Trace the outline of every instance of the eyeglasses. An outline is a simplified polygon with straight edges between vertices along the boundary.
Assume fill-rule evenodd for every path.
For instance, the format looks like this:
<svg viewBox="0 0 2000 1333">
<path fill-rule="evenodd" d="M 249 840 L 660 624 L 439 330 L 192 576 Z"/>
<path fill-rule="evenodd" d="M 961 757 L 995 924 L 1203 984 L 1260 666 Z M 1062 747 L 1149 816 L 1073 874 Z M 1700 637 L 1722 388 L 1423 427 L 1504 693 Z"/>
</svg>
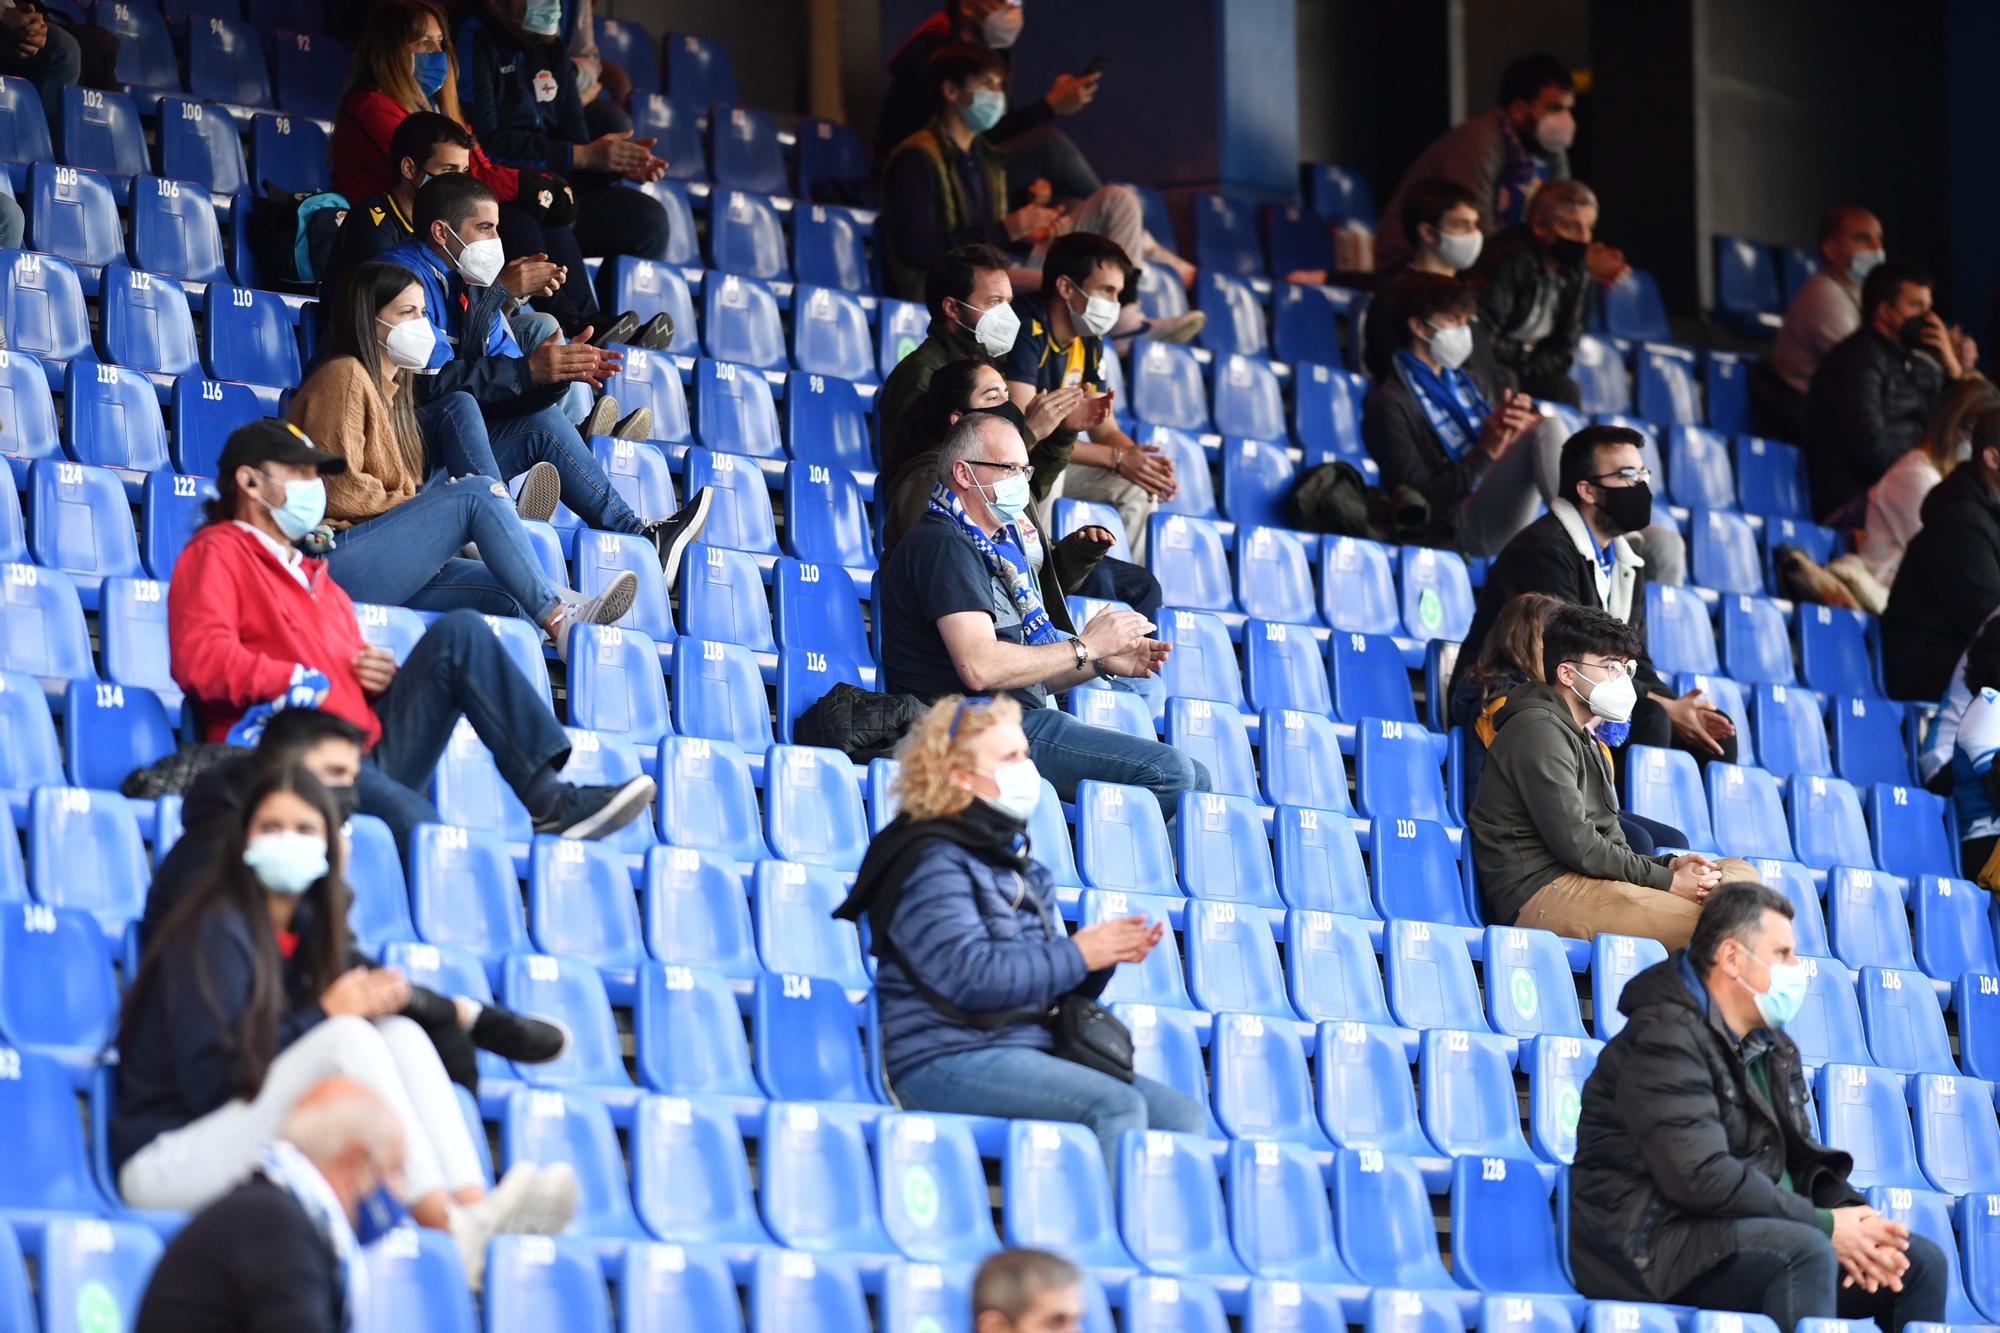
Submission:
<svg viewBox="0 0 2000 1333">
<path fill-rule="evenodd" d="M 966 459 L 968 464 L 996 469 L 1003 479 L 1010 479 L 1017 476 L 1031 480 L 1034 474 L 1034 467 L 1029 464 L 1013 464 L 971 459 Z"/>
<path fill-rule="evenodd" d="M 1593 663 L 1580 660 L 1570 660 L 1567 664 L 1577 667 L 1582 667 L 1609 672 L 1611 676 L 1622 675 L 1629 677 L 1635 676 L 1638 668 L 1638 661 L 1631 659 L 1624 659 L 1597 663 Z"/>
<path fill-rule="evenodd" d="M 1619 468 L 1609 472 L 1593 475 L 1587 478 L 1593 482 L 1619 478 L 1630 485 L 1650 484 L 1653 474 L 1647 466 Z"/>
</svg>

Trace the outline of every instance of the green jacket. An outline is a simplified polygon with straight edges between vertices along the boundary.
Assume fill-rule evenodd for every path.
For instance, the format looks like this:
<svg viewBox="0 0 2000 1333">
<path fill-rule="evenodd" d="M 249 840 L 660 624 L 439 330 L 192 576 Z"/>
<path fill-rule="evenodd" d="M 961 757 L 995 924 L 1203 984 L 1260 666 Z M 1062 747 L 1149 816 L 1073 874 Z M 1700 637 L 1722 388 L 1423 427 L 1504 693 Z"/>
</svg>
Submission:
<svg viewBox="0 0 2000 1333">
<path fill-rule="evenodd" d="M 933 167 L 940 215 L 935 222 L 943 237 L 949 238 L 973 226 L 997 222 L 1003 217 L 1008 196 L 1004 161 L 983 136 L 975 136 L 969 151 L 975 155 L 985 180 L 993 214 L 992 218 L 973 219 L 951 163 L 961 152 L 945 134 L 940 121 L 936 119 L 911 135 L 891 151 L 881 170 L 886 181 L 900 159 L 912 153 L 923 158 Z M 896 210 L 890 209 L 882 216 L 887 225 L 881 238 L 884 265 L 891 292 L 913 300 L 924 289 L 925 269 L 904 260 L 904 249 L 895 233 Z"/>
<path fill-rule="evenodd" d="M 1673 881 L 1667 858 L 1641 857 L 1626 841 L 1618 819 L 1619 808 L 1611 766 L 1595 737 L 1576 724 L 1556 689 L 1536 681 L 1513 692 L 1494 718 L 1495 734 L 1467 821 L 1487 919 L 1494 924 L 1513 924 L 1528 899 L 1559 877 L 1571 873 L 1667 890 Z"/>
</svg>

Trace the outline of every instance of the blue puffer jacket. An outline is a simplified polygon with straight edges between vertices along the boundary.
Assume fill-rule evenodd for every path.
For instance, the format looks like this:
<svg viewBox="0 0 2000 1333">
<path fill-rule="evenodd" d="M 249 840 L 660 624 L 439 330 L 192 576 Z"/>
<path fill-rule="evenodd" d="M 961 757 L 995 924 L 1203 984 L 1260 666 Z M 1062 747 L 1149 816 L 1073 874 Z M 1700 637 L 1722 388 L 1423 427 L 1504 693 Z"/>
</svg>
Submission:
<svg viewBox="0 0 2000 1333">
<path fill-rule="evenodd" d="M 889 922 L 889 939 L 927 987 L 968 1013 L 1045 1008 L 1076 989 L 1101 990 L 1111 973 L 1087 974 L 1080 950 L 1072 943 L 1054 909 L 1055 887 L 1047 869 L 1030 858 L 1021 872 L 989 864 L 955 843 L 936 841 L 917 854 Z M 951 1021 L 914 987 L 894 960 L 881 958 L 876 987 L 888 1077 L 892 1084 L 904 1073 L 939 1056 L 1000 1044 L 1050 1049 L 1053 1037 L 1044 1026 L 1026 1021 L 986 1030 Z"/>
</svg>

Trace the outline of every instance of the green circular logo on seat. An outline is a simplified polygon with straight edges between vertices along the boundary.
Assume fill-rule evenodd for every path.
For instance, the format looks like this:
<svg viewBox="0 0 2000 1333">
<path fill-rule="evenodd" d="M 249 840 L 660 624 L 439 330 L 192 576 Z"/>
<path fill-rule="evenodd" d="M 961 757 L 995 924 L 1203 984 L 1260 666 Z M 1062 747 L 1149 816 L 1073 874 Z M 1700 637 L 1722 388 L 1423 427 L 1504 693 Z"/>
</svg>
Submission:
<svg viewBox="0 0 2000 1333">
<path fill-rule="evenodd" d="M 118 1299 L 103 1281 L 90 1280 L 80 1286 L 76 1300 L 76 1320 L 79 1333 L 118 1333 L 123 1325 Z"/>
<path fill-rule="evenodd" d="M 1565 1085 L 1560 1090 L 1557 1100 L 1556 1113 L 1560 1126 L 1568 1133 L 1573 1135 L 1576 1131 L 1580 1116 L 1580 1098 L 1576 1087 Z"/>
<path fill-rule="evenodd" d="M 1525 1019 L 1534 1017 L 1538 1008 L 1538 991 L 1534 976 L 1526 971 L 1515 971 L 1510 984 L 1511 999 L 1518 1015 Z"/>
<path fill-rule="evenodd" d="M 1426 631 L 1434 631 L 1442 625 L 1442 601 L 1436 590 L 1431 588 L 1424 588 L 1420 593 L 1418 601 L 1418 614 L 1420 622 Z"/>
<path fill-rule="evenodd" d="M 926 1315 L 918 1317 L 910 1326 L 911 1333 L 946 1333 L 943 1325 L 935 1316 Z"/>
<path fill-rule="evenodd" d="M 917 1164 L 907 1168 L 903 1176 L 903 1201 L 906 1214 L 915 1227 L 928 1229 L 937 1222 L 939 1211 L 939 1197 L 935 1179 L 928 1166 Z"/>
</svg>

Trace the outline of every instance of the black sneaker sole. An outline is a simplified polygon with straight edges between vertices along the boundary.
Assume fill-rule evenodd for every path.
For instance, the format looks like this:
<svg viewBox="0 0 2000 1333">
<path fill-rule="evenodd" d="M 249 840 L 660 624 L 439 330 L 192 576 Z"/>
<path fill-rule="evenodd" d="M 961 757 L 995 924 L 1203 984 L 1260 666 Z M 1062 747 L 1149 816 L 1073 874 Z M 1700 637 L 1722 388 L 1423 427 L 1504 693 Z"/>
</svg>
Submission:
<svg viewBox="0 0 2000 1333">
<path fill-rule="evenodd" d="M 630 780 L 605 804 L 575 823 L 555 831 L 558 837 L 591 840 L 606 837 L 627 825 L 644 812 L 655 796 L 656 785 L 651 777 L 642 775 Z"/>
<path fill-rule="evenodd" d="M 569 1048 L 570 1036 L 566 1027 L 560 1023 L 513 1012 L 493 1005 L 486 1005 L 468 1034 L 475 1047 L 517 1064 L 546 1063 L 560 1058 Z"/>
<path fill-rule="evenodd" d="M 620 344 L 627 344 L 642 326 L 641 322 L 628 314 L 615 319 L 611 324 L 593 334 L 591 345 L 602 348 Z"/>
<path fill-rule="evenodd" d="M 669 539 L 665 550 L 661 552 L 663 573 L 668 589 L 674 588 L 679 566 L 686 548 L 697 540 L 712 510 L 714 495 L 712 489 L 704 487 L 682 510 L 686 517 Z"/>
</svg>

